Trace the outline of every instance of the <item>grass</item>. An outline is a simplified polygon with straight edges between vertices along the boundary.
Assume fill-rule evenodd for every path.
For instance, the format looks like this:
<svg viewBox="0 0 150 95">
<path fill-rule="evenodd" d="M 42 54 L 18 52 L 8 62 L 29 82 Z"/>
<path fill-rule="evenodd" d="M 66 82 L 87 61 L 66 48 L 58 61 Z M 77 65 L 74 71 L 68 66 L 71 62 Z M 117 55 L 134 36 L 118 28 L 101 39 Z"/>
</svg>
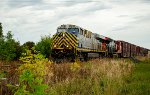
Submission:
<svg viewBox="0 0 150 95">
<path fill-rule="evenodd" d="M 148 61 L 147 59 L 146 62 L 144 61 L 140 63 L 136 64 L 135 63 L 135 67 L 132 75 L 131 78 L 128 79 L 124 86 L 121 90 L 122 90 L 122 94 L 125 95 L 150 95 L 150 60 Z"/>
<path fill-rule="evenodd" d="M 97 59 L 95 60 L 94 60 L 84 63 L 67 64 L 57 65 L 53 67 L 54 77 L 53 75 L 51 83 L 49 83 L 50 85 L 49 91 L 50 95 L 115 95 L 120 94 L 120 88 L 124 87 L 123 86 L 124 80 L 125 82 L 124 78 L 129 77 L 131 73 L 133 68 L 134 63 L 133 65 L 129 60 L 124 60 L 106 59 L 100 59 L 102 60 Z"/>
<path fill-rule="evenodd" d="M 141 63 L 134 63 L 127 59 L 97 59 L 86 62 L 69 63 L 57 64 L 52 64 L 48 66 L 49 70 L 48 69 L 47 74 L 45 77 L 45 83 L 49 85 L 49 87 L 46 91 L 51 95 L 150 95 L 150 60 L 142 58 Z M 17 83 L 15 76 L 17 77 L 17 76 L 13 71 L 13 76 L 9 71 L 7 75 L 6 75 L 9 79 L 8 83 L 13 83 L 13 84 Z M 12 95 L 12 93 L 10 94 L 8 95 Z M 11 62 L 14 63 L 16 62 Z"/>
</svg>

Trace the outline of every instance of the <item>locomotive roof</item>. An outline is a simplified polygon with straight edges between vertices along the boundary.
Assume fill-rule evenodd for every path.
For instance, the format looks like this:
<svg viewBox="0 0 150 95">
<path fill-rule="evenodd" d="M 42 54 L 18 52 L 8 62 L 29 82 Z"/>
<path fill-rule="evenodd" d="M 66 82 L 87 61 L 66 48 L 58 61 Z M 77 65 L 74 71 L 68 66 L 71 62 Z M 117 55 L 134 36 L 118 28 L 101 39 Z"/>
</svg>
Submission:
<svg viewBox="0 0 150 95">
<path fill-rule="evenodd" d="M 88 30 L 76 25 L 70 24 L 63 24 L 57 27 L 60 28 L 79 28 L 86 31 L 91 32 L 91 31 Z M 94 34 L 95 38 L 101 39 L 104 40 L 112 41 L 114 40 L 110 38 L 99 34 L 95 33 L 92 32 L 93 36 Z"/>
<path fill-rule="evenodd" d="M 63 24 L 57 27 L 60 28 L 80 28 L 82 27 L 76 26 L 78 25 L 68 24 Z M 83 29 L 84 28 L 82 28 L 82 29 Z"/>
</svg>

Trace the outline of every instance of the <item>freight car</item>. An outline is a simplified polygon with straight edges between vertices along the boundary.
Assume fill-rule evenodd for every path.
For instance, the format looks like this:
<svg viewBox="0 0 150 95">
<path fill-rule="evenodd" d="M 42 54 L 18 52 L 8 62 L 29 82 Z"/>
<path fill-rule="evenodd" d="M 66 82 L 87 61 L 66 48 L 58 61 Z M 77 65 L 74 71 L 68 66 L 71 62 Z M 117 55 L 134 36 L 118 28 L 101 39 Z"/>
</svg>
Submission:
<svg viewBox="0 0 150 95">
<path fill-rule="evenodd" d="M 142 56 L 146 56 L 148 53 L 148 49 L 138 46 L 135 45 L 124 41 L 118 40 L 116 42 L 116 52 L 113 53 L 115 53 L 119 56 L 117 57 L 129 57 Z"/>
<path fill-rule="evenodd" d="M 81 60 L 87 60 L 87 58 L 91 58 L 102 57 L 109 55 L 113 55 L 113 53 L 115 50 L 115 41 L 112 39 L 92 32 L 75 25 L 68 24 L 66 25 L 62 25 L 57 28 L 57 33 L 53 36 L 52 49 L 52 57 L 56 59 L 68 59 L 75 60 L 73 59 L 77 58 Z"/>
<path fill-rule="evenodd" d="M 120 57 L 130 57 L 130 51 L 131 47 L 130 49 L 130 43 L 123 41 L 118 40 L 117 42 L 116 40 L 116 47 L 117 45 L 116 54 Z"/>
<path fill-rule="evenodd" d="M 54 59 L 59 59 L 76 60 L 74 59 L 87 60 L 88 58 L 107 57 L 112 57 L 115 55 L 117 55 L 119 57 L 129 57 L 140 56 L 144 56 L 148 53 L 148 49 L 143 48 L 127 42 L 119 40 L 114 40 L 108 37 L 106 37 L 96 33 L 93 33 L 90 31 L 78 26 L 70 24 L 65 24 L 67 25 L 62 25 L 57 28 L 57 32 L 54 36 L 53 34 L 52 49 L 52 54 L 51 54 Z"/>
</svg>

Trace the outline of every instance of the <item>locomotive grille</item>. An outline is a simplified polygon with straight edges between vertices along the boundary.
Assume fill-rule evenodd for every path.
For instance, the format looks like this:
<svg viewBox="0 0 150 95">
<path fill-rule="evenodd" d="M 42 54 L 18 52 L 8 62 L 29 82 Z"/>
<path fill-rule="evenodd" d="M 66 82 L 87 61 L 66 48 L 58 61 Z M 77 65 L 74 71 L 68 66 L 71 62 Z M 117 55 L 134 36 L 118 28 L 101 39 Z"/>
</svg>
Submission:
<svg viewBox="0 0 150 95">
<path fill-rule="evenodd" d="M 53 39 L 52 44 L 52 49 L 66 49 L 64 48 L 71 49 L 75 49 L 77 46 L 78 45 L 77 38 L 76 36 L 67 32 L 60 32 L 62 33 L 55 34 L 52 39 Z"/>
</svg>

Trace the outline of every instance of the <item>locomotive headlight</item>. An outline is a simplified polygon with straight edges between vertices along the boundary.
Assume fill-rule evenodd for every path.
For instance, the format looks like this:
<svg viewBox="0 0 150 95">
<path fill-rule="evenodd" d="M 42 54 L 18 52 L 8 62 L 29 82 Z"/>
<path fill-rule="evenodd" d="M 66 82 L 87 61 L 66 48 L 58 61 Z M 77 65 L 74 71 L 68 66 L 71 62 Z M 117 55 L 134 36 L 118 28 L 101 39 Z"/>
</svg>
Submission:
<svg viewBox="0 0 150 95">
<path fill-rule="evenodd" d="M 63 34 L 63 38 L 65 35 L 66 34 Z"/>
</svg>

